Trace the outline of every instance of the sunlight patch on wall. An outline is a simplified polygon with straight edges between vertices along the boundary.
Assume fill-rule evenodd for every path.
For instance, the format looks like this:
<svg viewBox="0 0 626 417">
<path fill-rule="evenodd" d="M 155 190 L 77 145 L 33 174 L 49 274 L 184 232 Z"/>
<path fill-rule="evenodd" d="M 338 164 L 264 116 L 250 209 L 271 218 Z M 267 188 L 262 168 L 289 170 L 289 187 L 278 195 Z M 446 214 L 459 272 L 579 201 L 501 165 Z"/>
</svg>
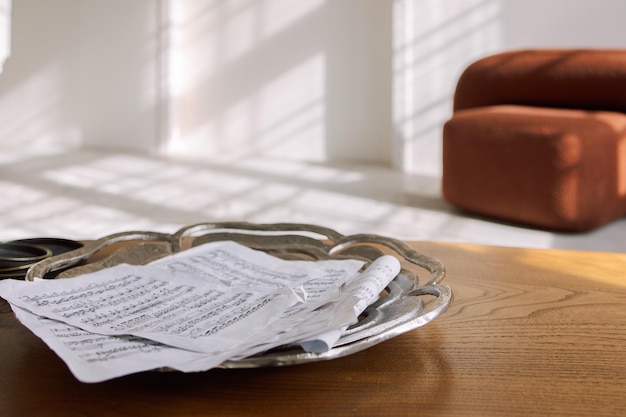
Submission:
<svg viewBox="0 0 626 417">
<path fill-rule="evenodd" d="M 257 0 L 257 3 L 262 3 L 261 8 L 261 30 L 262 36 L 266 38 L 271 36 L 284 30 L 291 25 L 323 6 L 326 0 L 301 0 L 297 1 L 289 0 L 267 0 L 260 2 Z"/>
<path fill-rule="evenodd" d="M 191 122 L 190 118 L 198 115 L 184 114 L 182 109 L 172 123 L 173 135 L 168 144 L 168 153 L 185 155 L 193 148 L 195 155 L 224 159 L 263 155 L 269 157 L 287 157 L 293 159 L 322 160 L 325 153 L 323 136 L 324 132 L 324 112 L 323 101 L 325 78 L 325 63 L 324 56 L 320 54 L 312 57 L 296 67 L 287 70 L 277 78 L 268 81 L 257 90 L 250 93 L 225 109 L 221 109 L 217 105 L 216 110 L 203 124 L 192 129 L 188 129 L 184 126 Z"/>
<path fill-rule="evenodd" d="M 309 51 L 299 43 L 295 44 L 291 36 L 285 33 L 322 6 L 324 2 L 320 0 L 304 0 L 296 2 L 288 0 L 222 0 L 204 2 L 182 1 L 171 2 L 169 21 L 169 60 L 168 73 L 170 97 L 166 139 L 162 150 L 165 154 L 190 156 L 201 158 L 238 158 L 250 155 L 288 157 L 292 159 L 321 160 L 324 155 L 324 119 L 325 57 L 319 48 Z M 296 29 L 295 39 L 298 43 L 311 27 L 306 26 Z"/>
<path fill-rule="evenodd" d="M 76 147 L 80 144 L 80 131 L 76 123 L 72 123 L 65 97 L 68 84 L 66 75 L 59 64 L 51 63 L 5 91 L 0 93 L 0 134 L 2 148 L 9 149 L 34 149 L 39 148 L 43 151 L 49 152 L 58 149 L 64 149 Z"/>
<path fill-rule="evenodd" d="M 232 62 L 252 52 L 254 48 L 269 38 L 278 34 L 323 5 L 325 0 L 219 0 L 199 1 L 179 0 L 170 2 L 167 13 L 169 37 L 169 81 L 171 92 L 174 96 L 180 96 L 188 92 L 201 80 L 213 76 Z"/>
<path fill-rule="evenodd" d="M 501 0 L 396 0 L 394 14 L 394 119 L 396 135 L 395 142 L 395 165 L 408 172 L 438 177 L 441 173 L 440 158 L 441 126 L 451 116 L 452 105 L 451 100 L 458 76 L 469 63 L 478 57 L 494 51 L 502 45 L 503 40 L 500 16 L 502 7 Z"/>
</svg>

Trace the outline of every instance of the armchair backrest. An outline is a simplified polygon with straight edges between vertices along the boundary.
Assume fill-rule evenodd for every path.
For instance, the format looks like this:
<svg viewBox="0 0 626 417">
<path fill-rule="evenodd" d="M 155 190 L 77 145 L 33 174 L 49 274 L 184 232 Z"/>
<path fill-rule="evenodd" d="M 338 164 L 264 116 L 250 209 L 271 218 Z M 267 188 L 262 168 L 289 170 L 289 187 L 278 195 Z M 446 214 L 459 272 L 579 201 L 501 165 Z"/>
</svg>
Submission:
<svg viewBox="0 0 626 417">
<path fill-rule="evenodd" d="M 560 50 L 525 50 L 506 52 L 483 58 L 468 66 L 460 77 L 456 87 L 454 98 L 454 110 L 502 104 L 519 105 L 626 112 L 626 50 L 574 49 Z"/>
</svg>

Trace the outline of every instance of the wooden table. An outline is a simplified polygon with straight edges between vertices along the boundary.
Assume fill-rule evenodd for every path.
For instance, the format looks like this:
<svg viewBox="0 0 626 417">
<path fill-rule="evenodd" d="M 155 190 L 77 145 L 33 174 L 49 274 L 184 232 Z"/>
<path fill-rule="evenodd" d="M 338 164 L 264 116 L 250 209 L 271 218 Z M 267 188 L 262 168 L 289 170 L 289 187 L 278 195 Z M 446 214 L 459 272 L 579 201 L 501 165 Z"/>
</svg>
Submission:
<svg viewBox="0 0 626 417">
<path fill-rule="evenodd" d="M 529 416 L 626 416 L 626 254 L 519 249 L 457 244 L 413 243 L 414 248 L 444 261 L 448 271 L 444 282 L 452 287 L 456 299 L 448 312 L 431 324 L 351 356 L 333 361 L 288 367 L 245 370 L 216 370 L 195 374 L 169 373 L 142 373 L 98 384 L 79 384 L 56 355 L 15 320 L 6 303 L 0 304 L 0 416 L 299 416 Z"/>
</svg>

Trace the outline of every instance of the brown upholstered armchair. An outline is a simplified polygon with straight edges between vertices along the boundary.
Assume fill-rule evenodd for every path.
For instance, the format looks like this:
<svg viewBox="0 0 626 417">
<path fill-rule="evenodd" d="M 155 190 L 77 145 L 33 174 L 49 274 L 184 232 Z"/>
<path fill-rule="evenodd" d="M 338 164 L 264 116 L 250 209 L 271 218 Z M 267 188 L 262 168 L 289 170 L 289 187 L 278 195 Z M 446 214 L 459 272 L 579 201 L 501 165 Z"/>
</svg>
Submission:
<svg viewBox="0 0 626 417">
<path fill-rule="evenodd" d="M 462 210 L 491 218 L 559 231 L 584 231 L 598 227 L 626 214 L 626 50 L 529 50 L 502 53 L 481 59 L 468 67 L 460 77 L 455 91 L 453 117 L 444 125 L 442 193 L 445 199 Z"/>
</svg>

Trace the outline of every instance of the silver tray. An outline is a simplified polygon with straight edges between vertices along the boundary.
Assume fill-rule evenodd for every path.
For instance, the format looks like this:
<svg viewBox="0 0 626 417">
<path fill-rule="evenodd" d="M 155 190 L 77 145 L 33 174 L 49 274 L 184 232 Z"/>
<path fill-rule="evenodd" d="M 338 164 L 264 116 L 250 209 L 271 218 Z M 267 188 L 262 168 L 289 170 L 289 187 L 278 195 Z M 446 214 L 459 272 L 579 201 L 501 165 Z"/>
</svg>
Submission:
<svg viewBox="0 0 626 417">
<path fill-rule="evenodd" d="M 62 270 L 57 279 L 67 278 L 113 266 L 120 263 L 143 264 L 203 243 L 222 240 L 231 240 L 284 259 L 359 259 L 369 263 L 383 254 L 395 255 L 401 262 L 403 268 L 382 294 L 378 301 L 368 307 L 355 325 L 351 326 L 331 350 L 321 353 L 307 353 L 297 346 L 289 345 L 237 361 L 225 361 L 220 368 L 249 368 L 291 365 L 338 358 L 358 352 L 396 336 L 420 327 L 434 320 L 446 311 L 452 300 L 452 291 L 448 286 L 439 284 L 446 274 L 441 261 L 418 252 L 399 240 L 372 234 L 362 234 L 345 236 L 331 229 L 307 224 L 257 224 L 237 222 L 198 223 L 185 227 L 173 234 L 144 231 L 132 231 L 113 234 L 94 241 L 78 249 L 42 260 L 30 268 L 25 276 L 26 280 L 45 277 L 52 271 Z"/>
</svg>

